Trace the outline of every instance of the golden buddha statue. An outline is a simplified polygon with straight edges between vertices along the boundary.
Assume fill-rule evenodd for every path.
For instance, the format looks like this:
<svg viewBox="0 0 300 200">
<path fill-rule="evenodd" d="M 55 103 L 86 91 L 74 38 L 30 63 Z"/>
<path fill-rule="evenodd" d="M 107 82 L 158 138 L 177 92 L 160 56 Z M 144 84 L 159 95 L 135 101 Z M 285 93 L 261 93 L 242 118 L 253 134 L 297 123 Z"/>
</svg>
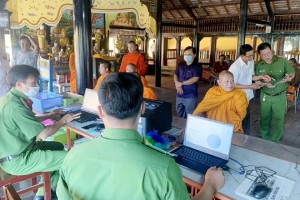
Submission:
<svg viewBox="0 0 300 200">
<path fill-rule="evenodd" d="M 41 52 L 46 52 L 47 45 L 46 36 L 46 30 L 45 32 L 44 27 L 43 24 L 40 28 L 40 29 L 37 30 L 37 34 L 39 47 Z"/>
<path fill-rule="evenodd" d="M 95 46 L 96 44 L 99 46 L 97 46 L 100 50 L 101 44 L 102 35 L 103 35 L 101 31 L 99 30 L 101 29 L 97 29 L 96 33 L 95 34 Z"/>
<path fill-rule="evenodd" d="M 66 29 L 62 29 L 61 32 L 61 36 L 59 40 L 59 43 L 62 48 L 64 48 L 68 45 L 66 44 L 69 44 L 69 38 L 68 38 Z"/>
</svg>

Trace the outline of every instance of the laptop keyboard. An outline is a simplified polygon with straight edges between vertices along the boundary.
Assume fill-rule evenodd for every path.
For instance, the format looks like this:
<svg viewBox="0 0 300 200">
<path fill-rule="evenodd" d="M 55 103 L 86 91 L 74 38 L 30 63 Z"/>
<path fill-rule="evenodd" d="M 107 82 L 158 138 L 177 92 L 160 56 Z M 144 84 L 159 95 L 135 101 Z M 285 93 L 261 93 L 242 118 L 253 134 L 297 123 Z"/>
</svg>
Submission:
<svg viewBox="0 0 300 200">
<path fill-rule="evenodd" d="M 81 113 L 80 118 L 79 118 L 72 120 L 80 123 L 82 123 L 95 120 L 98 118 L 98 115 L 90 113 L 85 111 L 80 110 L 78 111 L 77 112 L 78 113 Z M 72 112 L 74 115 L 76 112 Z"/>
<path fill-rule="evenodd" d="M 200 152 L 191 148 L 183 147 L 178 150 L 179 151 L 173 152 L 177 155 L 180 156 L 185 159 L 187 159 L 193 162 L 200 163 L 204 165 L 211 166 L 219 166 L 219 165 L 222 161 L 222 159 L 217 158 L 207 154 L 203 153 Z"/>
</svg>

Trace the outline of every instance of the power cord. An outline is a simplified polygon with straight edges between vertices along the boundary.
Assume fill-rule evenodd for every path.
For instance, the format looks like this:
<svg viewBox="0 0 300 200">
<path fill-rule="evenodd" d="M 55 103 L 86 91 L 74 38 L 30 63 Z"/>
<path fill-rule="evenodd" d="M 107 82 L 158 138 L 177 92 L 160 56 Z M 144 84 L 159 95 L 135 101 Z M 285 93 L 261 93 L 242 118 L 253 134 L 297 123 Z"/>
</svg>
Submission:
<svg viewBox="0 0 300 200">
<path fill-rule="evenodd" d="M 242 175 L 245 173 L 245 166 L 244 166 L 238 161 L 232 158 L 230 158 L 228 159 L 234 163 L 238 166 L 237 169 L 235 169 L 227 165 L 227 169 L 228 167 L 227 171 L 232 172 L 230 173 Z"/>
</svg>

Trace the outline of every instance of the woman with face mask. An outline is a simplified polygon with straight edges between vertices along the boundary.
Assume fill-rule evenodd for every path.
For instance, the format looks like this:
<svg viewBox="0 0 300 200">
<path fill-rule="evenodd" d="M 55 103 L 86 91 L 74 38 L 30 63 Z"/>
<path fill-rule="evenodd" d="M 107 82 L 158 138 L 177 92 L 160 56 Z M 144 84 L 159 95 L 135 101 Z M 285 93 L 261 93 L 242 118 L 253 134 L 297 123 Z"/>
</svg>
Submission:
<svg viewBox="0 0 300 200">
<path fill-rule="evenodd" d="M 174 74 L 174 81 L 177 92 L 176 99 L 176 111 L 179 117 L 186 118 L 187 114 L 191 114 L 197 106 L 198 96 L 198 81 L 202 74 L 202 65 L 195 60 L 196 54 L 196 48 L 189 46 L 184 49 L 184 62 L 179 63 Z"/>
</svg>

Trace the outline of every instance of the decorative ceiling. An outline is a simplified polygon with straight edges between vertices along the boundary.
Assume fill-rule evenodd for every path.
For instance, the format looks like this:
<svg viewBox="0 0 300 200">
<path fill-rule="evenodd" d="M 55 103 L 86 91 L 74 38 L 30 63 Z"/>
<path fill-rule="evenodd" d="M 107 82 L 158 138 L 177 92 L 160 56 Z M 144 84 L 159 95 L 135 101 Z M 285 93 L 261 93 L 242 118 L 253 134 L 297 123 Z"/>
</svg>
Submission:
<svg viewBox="0 0 300 200">
<path fill-rule="evenodd" d="M 189 20 L 197 18 L 199 19 L 208 18 L 238 17 L 240 12 L 240 0 L 162 0 L 163 4 L 163 21 L 170 21 Z M 266 3 L 269 4 L 272 11 L 274 15 L 281 15 L 300 14 L 300 0 L 248 0 L 248 16 L 267 16 L 268 14 Z M 145 1 L 145 3 L 150 3 L 149 1 Z"/>
</svg>

